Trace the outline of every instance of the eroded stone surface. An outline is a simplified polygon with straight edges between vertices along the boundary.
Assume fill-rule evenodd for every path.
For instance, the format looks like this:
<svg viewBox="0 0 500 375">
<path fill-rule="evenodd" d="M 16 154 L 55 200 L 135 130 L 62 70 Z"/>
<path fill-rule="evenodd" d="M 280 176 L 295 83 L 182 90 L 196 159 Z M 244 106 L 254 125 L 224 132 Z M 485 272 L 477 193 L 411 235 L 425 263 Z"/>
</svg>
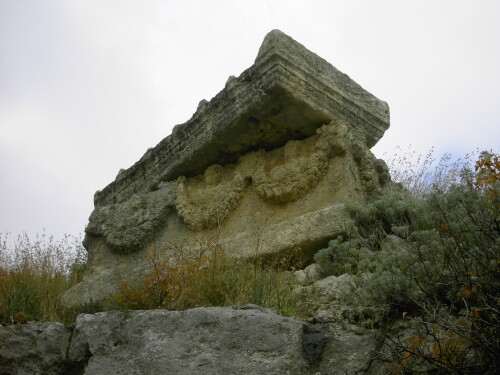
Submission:
<svg viewBox="0 0 500 375">
<path fill-rule="evenodd" d="M 95 375 L 139 374 L 144 375 L 169 374 L 227 374 L 326 375 L 351 373 L 374 374 L 386 374 L 388 369 L 372 366 L 371 360 L 377 347 L 375 336 L 377 331 L 345 323 L 331 323 L 329 319 L 317 319 L 315 324 L 305 323 L 296 319 L 280 316 L 272 310 L 253 305 L 246 306 L 199 308 L 183 311 L 152 310 L 146 311 L 115 311 L 78 315 L 76 326 L 66 327 L 59 323 L 36 323 L 0 328 L 0 373 L 12 375 Z"/>
<path fill-rule="evenodd" d="M 149 244 L 153 240 L 155 233 L 165 220 L 175 203 L 175 195 L 170 184 L 163 184 L 158 190 L 144 194 L 134 194 L 126 203 L 109 205 L 96 208 L 92 213 L 89 219 L 89 223 L 85 230 L 87 234 L 87 238 L 85 244 L 87 249 L 92 246 L 88 243 L 90 237 L 102 237 L 106 238 L 106 244 L 113 250 L 120 253 L 127 253 L 144 247 Z"/>
<path fill-rule="evenodd" d="M 303 356 L 302 343 L 303 324 L 299 321 L 257 309 L 205 308 L 198 308 L 185 311 L 167 311 L 163 310 L 101 313 L 90 315 L 83 314 L 78 317 L 74 335 L 69 352 L 70 359 L 76 361 L 89 360 L 84 375 L 103 374 L 160 374 L 164 373 L 179 374 L 255 374 L 296 375 L 307 374 L 307 363 Z"/>
<path fill-rule="evenodd" d="M 27 325 L 18 325 L 6 327 L 0 327 L 0 374 L 19 375 L 31 375 L 35 374 L 56 375 L 77 374 L 80 366 L 79 362 L 71 363 L 67 361 L 66 354 L 70 342 L 71 330 L 60 323 L 35 323 Z"/>
<path fill-rule="evenodd" d="M 272 203 L 281 204 L 295 201 L 301 198 L 321 181 L 328 170 L 329 162 L 332 156 L 345 154 L 347 125 L 339 122 L 333 122 L 316 130 L 318 134 L 303 141 L 290 141 L 283 147 L 268 152 L 261 150 L 243 155 L 236 164 L 231 164 L 225 167 L 216 164 L 209 167 L 204 174 L 190 179 L 183 177 L 178 178 L 176 195 L 177 199 L 177 211 L 188 227 L 193 230 L 209 229 L 217 227 L 237 208 L 243 198 L 245 189 L 251 185 L 259 198 Z"/>
</svg>

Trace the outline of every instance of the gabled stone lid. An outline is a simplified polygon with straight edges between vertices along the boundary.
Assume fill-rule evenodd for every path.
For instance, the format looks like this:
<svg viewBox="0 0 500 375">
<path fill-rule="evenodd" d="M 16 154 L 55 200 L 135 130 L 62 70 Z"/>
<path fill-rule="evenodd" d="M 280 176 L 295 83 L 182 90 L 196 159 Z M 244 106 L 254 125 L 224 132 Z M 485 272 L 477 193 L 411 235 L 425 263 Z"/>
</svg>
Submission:
<svg viewBox="0 0 500 375">
<path fill-rule="evenodd" d="M 296 75 L 302 75 L 309 85 L 314 85 L 318 91 L 324 91 L 354 115 L 361 116 L 359 123 L 366 121 L 365 128 L 368 124 L 366 131 L 369 146 L 373 146 L 389 127 L 389 108 L 387 103 L 378 99 L 360 86 L 347 75 L 341 72 L 321 57 L 310 51 L 301 44 L 276 28 L 267 34 L 260 48 L 254 65 L 264 65 L 267 61 L 280 59 L 280 63 L 293 70 Z M 333 108 L 324 108 L 329 112 L 334 112 Z M 376 120 L 370 117 L 375 116 Z"/>
<path fill-rule="evenodd" d="M 174 127 L 172 134 L 161 141 L 156 147 L 149 149 L 141 159 L 127 170 L 121 171 L 114 182 L 95 194 L 94 201 L 96 207 L 125 201 L 135 193 L 156 190 L 162 182 L 171 181 L 182 175 L 190 177 L 201 173 L 212 164 L 225 164 L 235 162 L 241 154 L 260 149 L 268 150 L 283 146 L 290 139 L 302 139 L 315 134 L 317 128 L 336 119 L 341 119 L 362 130 L 368 146 L 374 146 L 389 127 L 389 111 L 387 103 L 376 98 L 330 64 L 279 30 L 274 30 L 266 35 L 254 64 L 238 77 L 230 77 L 223 90 L 208 102 L 202 101 L 193 117 L 185 123 Z"/>
</svg>

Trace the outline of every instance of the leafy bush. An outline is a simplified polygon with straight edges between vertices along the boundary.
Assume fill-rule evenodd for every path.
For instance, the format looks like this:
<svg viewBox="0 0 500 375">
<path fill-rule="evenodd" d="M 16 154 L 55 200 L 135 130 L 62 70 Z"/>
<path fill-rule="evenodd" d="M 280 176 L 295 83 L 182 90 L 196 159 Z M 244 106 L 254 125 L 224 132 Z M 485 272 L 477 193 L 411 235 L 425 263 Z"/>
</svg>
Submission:
<svg viewBox="0 0 500 375">
<path fill-rule="evenodd" d="M 499 212 L 500 168 L 497 154 L 483 153 L 473 169 L 461 169 L 459 183 L 442 184 L 422 194 L 422 188 L 412 195 L 400 189 L 393 189 L 378 200 L 363 206 L 351 205 L 350 210 L 359 230 L 348 238 L 337 238 L 315 256 L 316 260 L 337 273 L 352 272 L 371 277 L 370 292 L 373 302 L 389 306 L 389 318 L 409 318 L 413 320 L 412 335 L 409 340 L 393 341 L 387 359 L 400 361 L 394 369 L 396 373 L 434 372 L 439 373 L 494 373 L 500 366 L 500 232 Z"/>
</svg>

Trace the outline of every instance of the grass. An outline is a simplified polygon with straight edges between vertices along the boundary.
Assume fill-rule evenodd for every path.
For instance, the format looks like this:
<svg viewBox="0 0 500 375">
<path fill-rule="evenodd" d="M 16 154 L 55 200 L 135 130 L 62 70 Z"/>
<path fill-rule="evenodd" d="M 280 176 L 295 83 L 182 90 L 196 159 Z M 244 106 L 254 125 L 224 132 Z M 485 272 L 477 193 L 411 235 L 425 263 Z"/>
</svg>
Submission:
<svg viewBox="0 0 500 375">
<path fill-rule="evenodd" d="M 62 293 L 81 279 L 86 259 L 86 253 L 82 246 L 79 238 L 66 235 L 60 241 L 43 233 L 31 240 L 26 234 L 20 235 L 12 239 L 6 234 L 0 233 L 0 323 L 5 324 L 24 323 L 30 321 L 61 321 L 66 322 L 73 319 L 69 311 L 62 306 L 59 300 Z"/>
<path fill-rule="evenodd" d="M 392 181 L 400 184 L 416 198 L 422 198 L 434 192 L 445 192 L 448 188 L 454 184 L 459 184 L 463 182 L 463 175 L 464 171 L 474 169 L 474 161 L 480 156 L 477 150 L 469 153 L 462 157 L 455 157 L 447 152 L 439 157 L 435 155 L 435 149 L 431 148 L 426 154 L 419 154 L 410 147 L 406 150 L 398 148 L 390 155 L 384 155 L 388 167 L 390 172 Z"/>
<path fill-rule="evenodd" d="M 293 291 L 297 285 L 293 270 L 302 266 L 302 260 L 298 250 L 266 258 L 256 256 L 251 259 L 243 259 L 229 256 L 230 252 L 223 248 L 216 239 L 195 246 L 173 249 L 174 256 L 164 259 L 160 259 L 158 250 L 153 246 L 151 250 L 150 262 L 151 266 L 140 288 L 131 288 L 125 283 L 120 285 L 120 292 L 112 297 L 117 307 L 124 309 L 147 309 L 162 308 L 172 310 L 182 310 L 202 306 L 224 306 L 254 304 L 274 309 L 286 316 L 297 316 L 307 315 L 309 304 Z"/>
<path fill-rule="evenodd" d="M 59 321 L 71 324 L 79 313 L 118 309 L 158 309 L 181 310 L 201 306 L 224 306 L 254 304 L 274 309 L 286 316 L 298 316 L 307 314 L 308 305 L 303 298 L 294 293 L 296 282 L 293 272 L 294 268 L 302 266 L 298 251 L 264 259 L 257 256 L 248 261 L 228 256 L 228 252 L 216 240 L 171 250 L 175 255 L 166 259 L 160 259 L 160 251 L 153 245 L 150 250 L 150 271 L 145 275 L 141 288 L 133 288 L 124 283 L 120 285 L 120 292 L 95 306 L 83 306 L 79 309 L 69 309 L 60 303 L 60 298 L 64 291 L 80 281 L 85 267 L 86 253 L 79 238 L 68 236 L 59 241 L 43 233 L 32 240 L 25 233 L 11 240 L 8 235 L 0 234 L 0 323 L 4 325 L 25 323 L 32 321 Z"/>
</svg>

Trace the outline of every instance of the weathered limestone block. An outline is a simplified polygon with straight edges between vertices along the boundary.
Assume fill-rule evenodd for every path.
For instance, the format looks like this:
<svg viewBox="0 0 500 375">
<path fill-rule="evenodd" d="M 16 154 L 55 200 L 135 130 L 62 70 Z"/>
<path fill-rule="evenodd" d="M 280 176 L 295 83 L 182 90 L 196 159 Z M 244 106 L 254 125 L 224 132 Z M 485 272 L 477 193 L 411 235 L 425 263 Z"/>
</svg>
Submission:
<svg viewBox="0 0 500 375">
<path fill-rule="evenodd" d="M 257 309 L 204 308 L 182 311 L 171 311 L 161 310 L 99 313 L 92 315 L 83 314 L 78 317 L 75 330 L 69 350 L 69 359 L 76 362 L 87 361 L 85 375 L 102 374 L 161 374 L 166 373 L 179 374 L 259 374 L 294 375 L 307 374 L 307 362 L 304 358 L 302 347 L 303 325 L 300 321 Z"/>
<path fill-rule="evenodd" d="M 148 249 L 153 245 L 166 257 L 172 249 L 203 242 L 218 241 L 232 255 L 245 257 L 263 255 L 300 248 L 307 257 L 326 245 L 334 236 L 348 232 L 353 224 L 343 207 L 347 202 L 361 202 L 378 193 L 389 177 L 385 162 L 376 159 L 370 150 L 389 126 L 389 112 L 386 104 L 364 90 L 347 76 L 277 29 L 267 34 L 254 64 L 238 77 L 228 80 L 226 87 L 209 102 L 203 101 L 189 121 L 174 128 L 173 133 L 151 149 L 131 168 L 121 171 L 114 182 L 95 195 L 95 209 L 89 219 L 84 244 L 89 253 L 88 271 L 81 283 L 66 293 L 64 299 L 67 304 L 78 304 L 102 298 L 115 291 L 118 281 L 133 281 L 143 274 L 147 264 Z"/>
<path fill-rule="evenodd" d="M 6 327 L 0 327 L 0 374 L 23 375 L 43 374 L 50 375 L 81 374 L 79 361 L 73 362 L 67 361 L 66 354 L 69 346 L 71 334 L 71 330 L 60 323 L 34 323 L 27 325 L 17 325 Z"/>
</svg>

